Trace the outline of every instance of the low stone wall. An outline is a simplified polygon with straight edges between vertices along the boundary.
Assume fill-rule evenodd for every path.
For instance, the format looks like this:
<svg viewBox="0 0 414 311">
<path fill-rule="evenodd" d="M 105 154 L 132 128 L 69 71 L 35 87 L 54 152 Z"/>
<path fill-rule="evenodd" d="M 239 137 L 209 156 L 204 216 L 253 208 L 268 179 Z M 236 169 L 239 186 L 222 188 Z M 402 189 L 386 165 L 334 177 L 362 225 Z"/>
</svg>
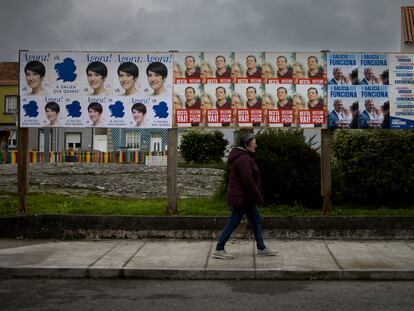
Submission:
<svg viewBox="0 0 414 311">
<path fill-rule="evenodd" d="M 79 215 L 31 215 L 0 218 L 0 238 L 93 239 L 123 238 L 128 239 L 155 238 L 170 238 L 215 239 L 227 221 L 227 217 L 164 216 L 101 216 Z M 414 217 L 339 217 L 314 216 L 310 217 L 263 217 L 263 230 L 265 238 L 297 239 L 414 239 Z M 251 230 L 246 222 L 242 222 L 233 237 L 244 238 L 252 238 Z"/>
</svg>

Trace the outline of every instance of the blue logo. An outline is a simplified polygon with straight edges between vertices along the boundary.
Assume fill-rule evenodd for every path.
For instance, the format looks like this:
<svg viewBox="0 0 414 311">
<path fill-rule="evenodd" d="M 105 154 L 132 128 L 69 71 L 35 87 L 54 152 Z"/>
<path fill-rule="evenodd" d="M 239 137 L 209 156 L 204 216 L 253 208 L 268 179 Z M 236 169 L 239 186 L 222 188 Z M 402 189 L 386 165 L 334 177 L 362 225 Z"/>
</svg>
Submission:
<svg viewBox="0 0 414 311">
<path fill-rule="evenodd" d="M 70 104 L 66 105 L 66 108 L 68 112 L 68 117 L 76 118 L 80 117 L 82 113 L 81 110 L 81 106 L 79 102 L 80 101 L 74 101 Z"/>
<path fill-rule="evenodd" d="M 32 100 L 28 103 L 23 105 L 23 108 L 25 112 L 25 116 L 28 116 L 29 118 L 36 117 L 39 115 L 37 102 L 33 100 Z"/>
<path fill-rule="evenodd" d="M 153 109 L 155 114 L 155 117 L 157 117 L 161 119 L 163 118 L 167 118 L 169 114 L 168 111 L 168 107 L 166 102 L 163 101 L 158 104 L 159 105 L 154 105 Z"/>
<path fill-rule="evenodd" d="M 77 68 L 73 59 L 71 58 L 65 58 L 62 63 L 59 63 L 55 64 L 54 68 L 55 70 L 58 75 L 57 81 L 62 80 L 64 81 L 62 82 L 72 82 L 76 80 L 77 74 L 75 73 L 76 69 Z"/>
<path fill-rule="evenodd" d="M 122 102 L 121 101 L 117 101 L 113 104 L 108 106 L 111 112 L 111 118 L 112 116 L 116 118 L 121 118 L 125 115 L 124 110 L 124 106 Z"/>
</svg>

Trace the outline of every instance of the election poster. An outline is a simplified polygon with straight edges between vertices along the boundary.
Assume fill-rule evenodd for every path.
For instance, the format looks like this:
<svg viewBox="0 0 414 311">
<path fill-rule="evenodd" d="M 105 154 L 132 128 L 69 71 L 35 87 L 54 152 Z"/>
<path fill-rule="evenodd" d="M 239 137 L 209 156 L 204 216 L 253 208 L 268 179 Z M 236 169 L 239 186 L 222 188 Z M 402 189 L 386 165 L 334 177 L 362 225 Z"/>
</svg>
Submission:
<svg viewBox="0 0 414 311">
<path fill-rule="evenodd" d="M 232 82 L 231 71 L 231 66 L 234 60 L 234 52 L 222 52 L 216 53 L 210 52 L 208 53 L 203 53 L 203 61 L 201 65 L 201 83 L 206 84 L 215 84 L 230 83 Z"/>
<path fill-rule="evenodd" d="M 172 75 L 173 53 L 93 52 L 40 52 L 20 51 L 20 93 L 21 97 L 20 122 L 22 127 L 39 127 L 48 126 L 71 127 L 132 127 L 138 124 L 144 128 L 172 128 Z M 141 123 L 140 118 L 146 121 Z"/>
<path fill-rule="evenodd" d="M 389 120 L 389 108 L 390 104 L 389 99 L 389 85 L 360 85 L 359 88 L 360 95 L 359 116 L 359 129 L 385 128 Z"/>
<path fill-rule="evenodd" d="M 176 109 L 175 122 L 178 127 L 199 127 L 203 125 L 203 116 L 201 104 L 202 104 L 203 92 L 203 84 L 179 84 L 174 86 L 174 97 L 177 97 L 180 102 L 180 108 Z"/>
<path fill-rule="evenodd" d="M 297 124 L 302 128 L 326 128 L 326 89 L 324 85 L 318 85 L 296 85 L 296 98 L 294 108 L 295 111 Z"/>
<path fill-rule="evenodd" d="M 292 84 L 266 84 L 266 92 L 263 107 L 266 112 L 267 120 L 267 125 L 270 127 L 290 127 L 294 125 L 294 102 L 295 86 Z"/>
<path fill-rule="evenodd" d="M 265 60 L 262 66 L 262 73 L 263 83 L 268 84 L 294 84 L 293 73 L 293 66 L 295 62 L 295 53 L 291 52 L 265 52 Z"/>
<path fill-rule="evenodd" d="M 390 128 L 414 128 L 414 54 L 409 54 L 395 53 L 389 55 L 390 67 L 390 85 L 391 83 L 390 100 L 391 103 L 390 108 Z"/>
<path fill-rule="evenodd" d="M 359 86 L 355 85 L 347 85 L 329 84 L 328 87 L 328 115 L 327 120 L 328 124 L 328 128 L 332 130 L 339 129 L 354 129 L 358 128 L 359 94 Z"/>
<path fill-rule="evenodd" d="M 207 103 L 202 107 L 205 111 L 206 125 L 210 127 L 216 127 L 220 126 L 227 127 L 233 124 L 233 119 L 232 104 L 233 84 L 224 83 L 220 84 L 205 84 L 203 88 L 203 97 Z"/>
<path fill-rule="evenodd" d="M 359 85 L 358 76 L 358 72 L 359 58 L 360 54 L 356 53 L 327 53 L 327 77 L 328 85 Z"/>
<path fill-rule="evenodd" d="M 388 75 L 389 71 L 388 60 L 388 54 L 384 53 L 361 53 L 359 57 L 358 73 L 359 79 L 359 85 L 389 85 Z"/>
<path fill-rule="evenodd" d="M 263 98 L 265 91 L 265 85 L 261 83 L 253 83 L 249 84 L 236 84 L 234 88 L 234 93 L 233 100 L 237 100 L 237 102 L 233 101 L 233 107 L 235 107 L 236 121 L 237 125 L 241 127 L 263 126 L 264 122 L 263 105 Z"/>
<path fill-rule="evenodd" d="M 326 53 L 318 52 L 314 53 L 296 53 L 295 60 L 293 67 L 293 76 L 295 80 L 295 84 L 326 84 Z"/>
<path fill-rule="evenodd" d="M 174 61 L 173 68 L 174 84 L 201 84 L 201 66 L 203 62 L 203 52 L 189 52 L 187 53 L 174 53 Z"/>
<path fill-rule="evenodd" d="M 264 60 L 264 52 L 252 52 L 254 53 L 246 52 L 234 52 L 234 61 L 231 68 L 233 80 L 231 82 L 239 84 L 258 83 L 262 83 L 262 64 Z"/>
</svg>

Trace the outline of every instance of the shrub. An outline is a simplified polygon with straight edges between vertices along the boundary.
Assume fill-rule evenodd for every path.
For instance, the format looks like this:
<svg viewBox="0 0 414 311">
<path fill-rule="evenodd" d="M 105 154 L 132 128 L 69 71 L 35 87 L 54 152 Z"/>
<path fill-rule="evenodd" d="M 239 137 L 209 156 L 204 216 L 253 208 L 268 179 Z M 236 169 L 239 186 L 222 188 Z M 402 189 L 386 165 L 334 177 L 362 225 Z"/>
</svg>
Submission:
<svg viewBox="0 0 414 311">
<path fill-rule="evenodd" d="M 182 155 L 187 163 L 193 162 L 201 164 L 206 163 L 212 163 L 221 162 L 228 142 L 224 137 L 223 133 L 219 131 L 188 130 L 183 136 L 182 141 L 180 146 Z"/>
<path fill-rule="evenodd" d="M 256 135 L 257 145 L 256 158 L 261 174 L 262 185 L 264 197 L 267 204 L 287 204 L 291 205 L 298 204 L 310 208 L 321 209 L 320 178 L 320 157 L 318 152 L 311 147 L 314 145 L 313 138 L 307 141 L 303 134 L 303 130 L 295 130 L 267 129 Z"/>
<path fill-rule="evenodd" d="M 336 131 L 333 138 L 333 186 L 335 199 L 342 201 L 365 203 L 405 203 L 414 202 L 414 162 L 412 158 L 414 151 L 414 133 L 410 131 L 384 130 L 363 130 L 361 131 Z"/>
</svg>

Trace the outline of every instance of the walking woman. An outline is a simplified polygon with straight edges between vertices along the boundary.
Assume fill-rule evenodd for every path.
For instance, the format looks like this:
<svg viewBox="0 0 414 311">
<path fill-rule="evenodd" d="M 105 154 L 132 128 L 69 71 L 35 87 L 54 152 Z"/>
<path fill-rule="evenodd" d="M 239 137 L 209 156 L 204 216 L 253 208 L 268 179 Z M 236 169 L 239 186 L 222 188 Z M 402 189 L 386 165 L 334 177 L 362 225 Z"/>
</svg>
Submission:
<svg viewBox="0 0 414 311">
<path fill-rule="evenodd" d="M 219 259 L 232 259 L 235 257 L 225 251 L 225 245 L 232 233 L 239 225 L 244 215 L 249 219 L 252 227 L 256 242 L 258 256 L 275 256 L 276 252 L 265 246 L 262 235 L 261 220 L 257 205 L 264 205 L 264 200 L 260 190 L 260 173 L 255 161 L 254 154 L 257 146 L 254 134 L 248 134 L 240 138 L 240 146 L 231 151 L 228 159 L 229 169 L 229 181 L 227 193 L 227 202 L 231 209 L 231 215 L 220 236 L 215 251 L 212 256 Z"/>
</svg>

